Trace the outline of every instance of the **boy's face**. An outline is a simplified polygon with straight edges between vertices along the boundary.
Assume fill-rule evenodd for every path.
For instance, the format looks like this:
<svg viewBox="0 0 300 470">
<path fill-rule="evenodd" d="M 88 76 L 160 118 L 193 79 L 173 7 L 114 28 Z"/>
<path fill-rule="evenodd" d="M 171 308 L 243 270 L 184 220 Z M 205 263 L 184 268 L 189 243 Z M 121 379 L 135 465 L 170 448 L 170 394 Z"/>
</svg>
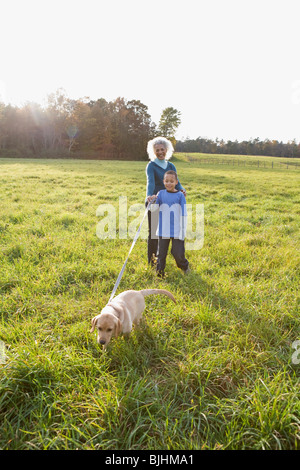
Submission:
<svg viewBox="0 0 300 470">
<path fill-rule="evenodd" d="M 165 175 L 164 178 L 163 183 L 164 181 L 164 185 L 167 191 L 173 192 L 177 191 L 175 189 L 176 184 L 177 186 L 178 181 L 176 177 L 174 175 L 168 174 L 169 175 Z"/>
</svg>

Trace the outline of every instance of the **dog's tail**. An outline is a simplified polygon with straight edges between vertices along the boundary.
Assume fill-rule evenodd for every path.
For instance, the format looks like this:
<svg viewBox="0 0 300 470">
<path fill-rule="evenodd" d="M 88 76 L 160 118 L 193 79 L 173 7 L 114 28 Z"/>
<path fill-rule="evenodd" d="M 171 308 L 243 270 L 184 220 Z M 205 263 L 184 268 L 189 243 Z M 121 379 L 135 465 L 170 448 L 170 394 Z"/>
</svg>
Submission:
<svg viewBox="0 0 300 470">
<path fill-rule="evenodd" d="M 159 294 L 168 296 L 175 304 L 176 302 L 176 301 L 172 293 L 166 290 L 162 289 L 145 289 L 140 291 L 143 296 L 145 297 L 149 295 L 159 295 Z"/>
</svg>

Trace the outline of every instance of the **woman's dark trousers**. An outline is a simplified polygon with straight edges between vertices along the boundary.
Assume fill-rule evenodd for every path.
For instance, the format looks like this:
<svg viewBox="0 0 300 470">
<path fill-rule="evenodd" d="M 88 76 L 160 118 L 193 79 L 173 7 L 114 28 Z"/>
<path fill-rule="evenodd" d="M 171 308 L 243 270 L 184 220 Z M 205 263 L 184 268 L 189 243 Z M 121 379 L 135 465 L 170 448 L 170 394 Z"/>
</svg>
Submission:
<svg viewBox="0 0 300 470">
<path fill-rule="evenodd" d="M 157 210 L 151 211 L 151 208 L 149 208 L 148 215 L 148 263 L 154 264 L 154 257 L 155 259 L 157 255 L 158 243 L 158 237 L 156 234 L 158 224 L 159 214 L 159 210 Z"/>
</svg>

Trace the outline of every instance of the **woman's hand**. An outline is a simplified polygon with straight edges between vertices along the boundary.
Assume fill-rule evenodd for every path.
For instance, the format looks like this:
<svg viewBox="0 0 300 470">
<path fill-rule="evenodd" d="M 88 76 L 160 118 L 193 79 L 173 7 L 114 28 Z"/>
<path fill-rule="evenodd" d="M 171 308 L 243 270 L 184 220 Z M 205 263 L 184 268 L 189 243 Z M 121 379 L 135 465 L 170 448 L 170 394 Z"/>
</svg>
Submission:
<svg viewBox="0 0 300 470">
<path fill-rule="evenodd" d="M 158 198 L 157 197 L 156 195 L 151 195 L 153 196 L 148 196 L 147 199 L 148 204 L 149 203 L 154 201 Z"/>
</svg>

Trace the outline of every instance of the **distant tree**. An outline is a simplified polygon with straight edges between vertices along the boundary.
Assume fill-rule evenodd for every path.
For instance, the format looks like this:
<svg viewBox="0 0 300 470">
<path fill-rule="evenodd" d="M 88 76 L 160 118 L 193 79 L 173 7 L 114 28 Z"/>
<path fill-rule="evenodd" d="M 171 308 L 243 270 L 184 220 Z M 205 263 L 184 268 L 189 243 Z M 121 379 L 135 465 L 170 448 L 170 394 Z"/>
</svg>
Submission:
<svg viewBox="0 0 300 470">
<path fill-rule="evenodd" d="M 181 122 L 181 112 L 172 107 L 166 107 L 162 112 L 158 127 L 158 133 L 163 136 L 171 140 L 175 148 L 176 143 L 175 134 Z"/>
<path fill-rule="evenodd" d="M 171 106 L 163 110 L 158 126 L 152 121 L 148 111 L 148 107 L 138 100 L 128 100 L 120 97 L 113 101 L 109 102 L 102 98 L 95 101 L 85 98 L 73 100 L 67 97 L 64 89 L 58 89 L 55 93 L 49 94 L 47 104 L 43 107 L 35 103 L 28 103 L 20 107 L 0 103 L 0 156 L 14 156 L 29 157 L 33 155 L 47 157 L 63 157 L 69 154 L 76 154 L 82 158 L 138 160 L 147 159 L 146 149 L 147 141 L 156 136 L 162 135 L 170 139 L 178 152 L 189 152 L 249 155 L 266 155 L 280 157 L 300 157 L 300 145 L 295 139 L 287 142 L 266 139 L 262 141 L 258 138 L 240 142 L 220 139 L 213 140 L 203 137 L 176 142 L 175 133 L 181 121 L 181 113 Z"/>
<path fill-rule="evenodd" d="M 72 114 L 74 102 L 66 97 L 64 89 L 60 88 L 54 93 L 48 94 L 48 101 L 43 126 L 43 130 L 44 144 L 46 149 L 59 149 L 69 145 L 69 140 L 66 132 L 68 120 Z"/>
<path fill-rule="evenodd" d="M 105 99 L 101 98 L 94 102 L 89 102 L 90 111 L 89 118 L 82 123 L 83 126 L 82 131 L 82 142 L 85 141 L 85 148 L 91 148 L 95 151 L 107 154 L 107 150 L 110 146 L 111 142 L 111 113 L 109 103 Z"/>
<path fill-rule="evenodd" d="M 7 145 L 8 132 L 7 121 L 7 110 L 8 108 L 4 103 L 0 102 L 0 149 L 5 149 Z"/>
<path fill-rule="evenodd" d="M 127 103 L 127 107 L 129 111 L 128 117 L 128 131 L 130 138 L 130 150 L 133 154 L 134 158 L 141 158 L 141 156 L 147 157 L 146 150 L 147 142 L 151 136 L 151 117 L 148 111 L 148 107 L 142 103 L 138 100 L 132 100 Z"/>
<path fill-rule="evenodd" d="M 213 154 L 211 153 L 226 154 L 249 155 L 261 155 L 281 157 L 300 157 L 300 144 L 297 144 L 295 139 L 286 143 L 280 142 L 276 140 L 271 140 L 267 139 L 261 142 L 259 138 L 251 139 L 247 141 L 238 142 L 237 140 L 233 141 L 229 140 L 226 142 L 217 138 L 215 142 L 205 138 L 198 137 L 197 139 L 187 139 L 184 141 L 178 141 L 176 145 L 176 151 L 183 152 L 188 152 L 192 153 L 195 152 Z"/>
<path fill-rule="evenodd" d="M 148 112 L 148 107 L 138 100 L 134 100 L 128 101 L 123 98 L 117 98 L 114 102 L 110 103 L 111 115 L 110 131 L 111 135 L 111 143 L 115 150 L 115 154 L 122 159 L 130 159 L 137 160 L 146 158 L 146 148 L 147 142 L 152 135 L 152 128 L 151 118 Z"/>
</svg>

